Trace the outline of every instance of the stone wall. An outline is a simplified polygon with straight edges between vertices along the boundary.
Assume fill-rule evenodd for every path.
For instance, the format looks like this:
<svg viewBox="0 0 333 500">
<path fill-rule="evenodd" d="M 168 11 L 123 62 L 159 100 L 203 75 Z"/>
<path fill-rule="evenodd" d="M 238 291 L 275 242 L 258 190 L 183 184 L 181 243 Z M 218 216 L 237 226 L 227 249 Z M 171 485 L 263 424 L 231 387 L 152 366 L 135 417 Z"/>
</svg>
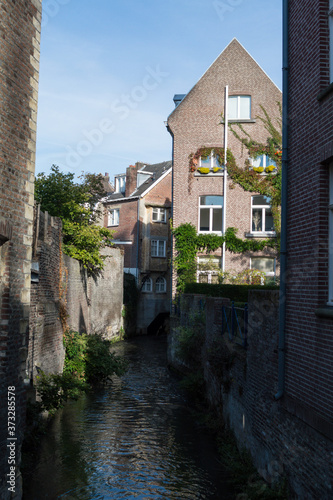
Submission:
<svg viewBox="0 0 333 500">
<path fill-rule="evenodd" d="M 211 405 L 222 414 L 225 422 L 234 432 L 240 448 L 244 447 L 250 451 L 255 465 L 263 477 L 271 483 L 287 478 L 295 497 L 304 500 L 319 498 L 329 500 L 332 496 L 333 467 L 332 463 L 333 445 L 332 441 L 289 411 L 289 406 L 284 399 L 276 401 L 274 397 L 277 391 L 278 369 L 278 322 L 279 300 L 278 291 L 250 291 L 248 300 L 249 316 L 248 345 L 247 350 L 231 341 L 221 333 L 223 299 L 207 298 L 195 296 L 186 296 L 178 324 L 187 325 L 187 311 L 195 311 L 205 300 L 206 322 L 205 343 L 202 356 L 202 366 L 207 387 L 207 395 Z M 169 361 L 181 368 L 180 364 L 175 355 L 176 336 L 174 327 L 170 335 L 169 348 Z"/>
<path fill-rule="evenodd" d="M 25 389 L 24 384 L 27 350 L 29 313 L 30 309 L 30 277 L 33 222 L 33 203 L 38 87 L 40 33 L 42 5 L 41 0 L 30 0 L 17 2 L 10 0 L 0 0 L 0 193 L 0 364 L 0 499 L 21 498 L 21 482 L 19 469 L 21 445 L 25 426 Z M 13 388 L 11 392 L 15 394 L 15 428 L 12 436 L 8 435 L 8 387 Z M 12 437 L 16 440 L 9 441 L 7 437 Z M 12 447 L 9 455 L 9 442 Z"/>
</svg>

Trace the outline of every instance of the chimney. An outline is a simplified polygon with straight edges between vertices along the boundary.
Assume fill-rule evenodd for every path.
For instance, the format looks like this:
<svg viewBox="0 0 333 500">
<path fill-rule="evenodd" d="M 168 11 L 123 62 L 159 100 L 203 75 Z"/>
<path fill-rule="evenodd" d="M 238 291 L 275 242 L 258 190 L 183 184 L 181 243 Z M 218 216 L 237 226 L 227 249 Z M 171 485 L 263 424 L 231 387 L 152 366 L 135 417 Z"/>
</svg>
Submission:
<svg viewBox="0 0 333 500">
<path fill-rule="evenodd" d="M 126 184 L 125 197 L 128 197 L 136 190 L 137 186 L 137 172 L 139 165 L 137 162 L 135 165 L 131 165 L 127 168 L 126 173 Z"/>
</svg>

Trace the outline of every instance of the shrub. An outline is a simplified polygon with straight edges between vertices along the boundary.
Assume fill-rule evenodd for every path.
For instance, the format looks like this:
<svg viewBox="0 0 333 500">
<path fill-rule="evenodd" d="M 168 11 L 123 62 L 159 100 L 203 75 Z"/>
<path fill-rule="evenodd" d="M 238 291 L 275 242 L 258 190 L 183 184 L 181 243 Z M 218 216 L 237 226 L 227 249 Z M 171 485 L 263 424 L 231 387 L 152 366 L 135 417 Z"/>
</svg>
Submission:
<svg viewBox="0 0 333 500">
<path fill-rule="evenodd" d="M 61 408 L 68 399 L 78 399 L 82 392 L 88 388 L 84 380 L 80 380 L 72 374 L 68 373 L 60 374 L 51 374 L 47 375 L 42 370 L 37 377 L 36 389 L 41 398 L 41 402 L 37 404 L 37 405 L 41 411 L 47 410 L 52 415 L 60 408 Z"/>
<path fill-rule="evenodd" d="M 87 344 L 86 357 L 85 377 L 88 383 L 93 384 L 104 382 L 114 374 L 120 376 L 124 374 L 128 365 L 125 360 L 114 353 L 110 351 L 111 342 L 107 340 L 102 339 L 102 337 L 97 335 L 88 336 Z"/>
</svg>

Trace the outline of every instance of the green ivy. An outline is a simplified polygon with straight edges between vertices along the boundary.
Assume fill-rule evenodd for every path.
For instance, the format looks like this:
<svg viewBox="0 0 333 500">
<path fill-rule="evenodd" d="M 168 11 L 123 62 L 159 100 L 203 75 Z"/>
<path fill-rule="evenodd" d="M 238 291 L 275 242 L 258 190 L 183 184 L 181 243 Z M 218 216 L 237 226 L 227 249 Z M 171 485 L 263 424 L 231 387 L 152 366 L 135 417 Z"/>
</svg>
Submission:
<svg viewBox="0 0 333 500">
<path fill-rule="evenodd" d="M 174 265 L 177 275 L 177 291 L 184 291 L 186 283 L 194 282 L 196 277 L 196 259 L 197 253 L 205 251 L 208 253 L 213 252 L 222 247 L 225 242 L 226 249 L 233 253 L 241 253 L 249 251 L 255 252 L 263 250 L 266 247 L 275 247 L 275 241 L 271 239 L 257 240 L 244 240 L 237 237 L 237 229 L 232 227 L 227 229 L 224 236 L 219 236 L 215 234 L 197 234 L 196 229 L 191 223 L 185 223 L 171 230 L 175 239 L 175 252 Z"/>
</svg>

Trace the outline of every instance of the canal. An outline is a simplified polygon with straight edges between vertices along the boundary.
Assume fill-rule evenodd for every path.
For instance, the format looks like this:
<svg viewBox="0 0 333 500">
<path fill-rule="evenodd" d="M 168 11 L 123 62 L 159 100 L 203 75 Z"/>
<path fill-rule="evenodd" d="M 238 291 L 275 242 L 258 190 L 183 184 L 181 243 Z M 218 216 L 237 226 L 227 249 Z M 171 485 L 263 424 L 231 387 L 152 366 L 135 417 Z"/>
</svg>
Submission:
<svg viewBox="0 0 333 500">
<path fill-rule="evenodd" d="M 84 396 L 77 401 L 70 402 L 57 413 L 41 443 L 38 461 L 28 480 L 24 484 L 24 500 L 44 500 L 63 499 L 72 500 L 158 499 L 205 499 L 218 500 L 235 498 L 226 485 L 226 476 L 219 462 L 212 436 L 195 421 L 178 382 L 168 370 L 166 359 L 166 337 L 151 336 L 122 342 L 115 345 L 112 349 L 129 360 L 129 369 L 122 378 L 115 377 L 110 384 Z"/>
</svg>

